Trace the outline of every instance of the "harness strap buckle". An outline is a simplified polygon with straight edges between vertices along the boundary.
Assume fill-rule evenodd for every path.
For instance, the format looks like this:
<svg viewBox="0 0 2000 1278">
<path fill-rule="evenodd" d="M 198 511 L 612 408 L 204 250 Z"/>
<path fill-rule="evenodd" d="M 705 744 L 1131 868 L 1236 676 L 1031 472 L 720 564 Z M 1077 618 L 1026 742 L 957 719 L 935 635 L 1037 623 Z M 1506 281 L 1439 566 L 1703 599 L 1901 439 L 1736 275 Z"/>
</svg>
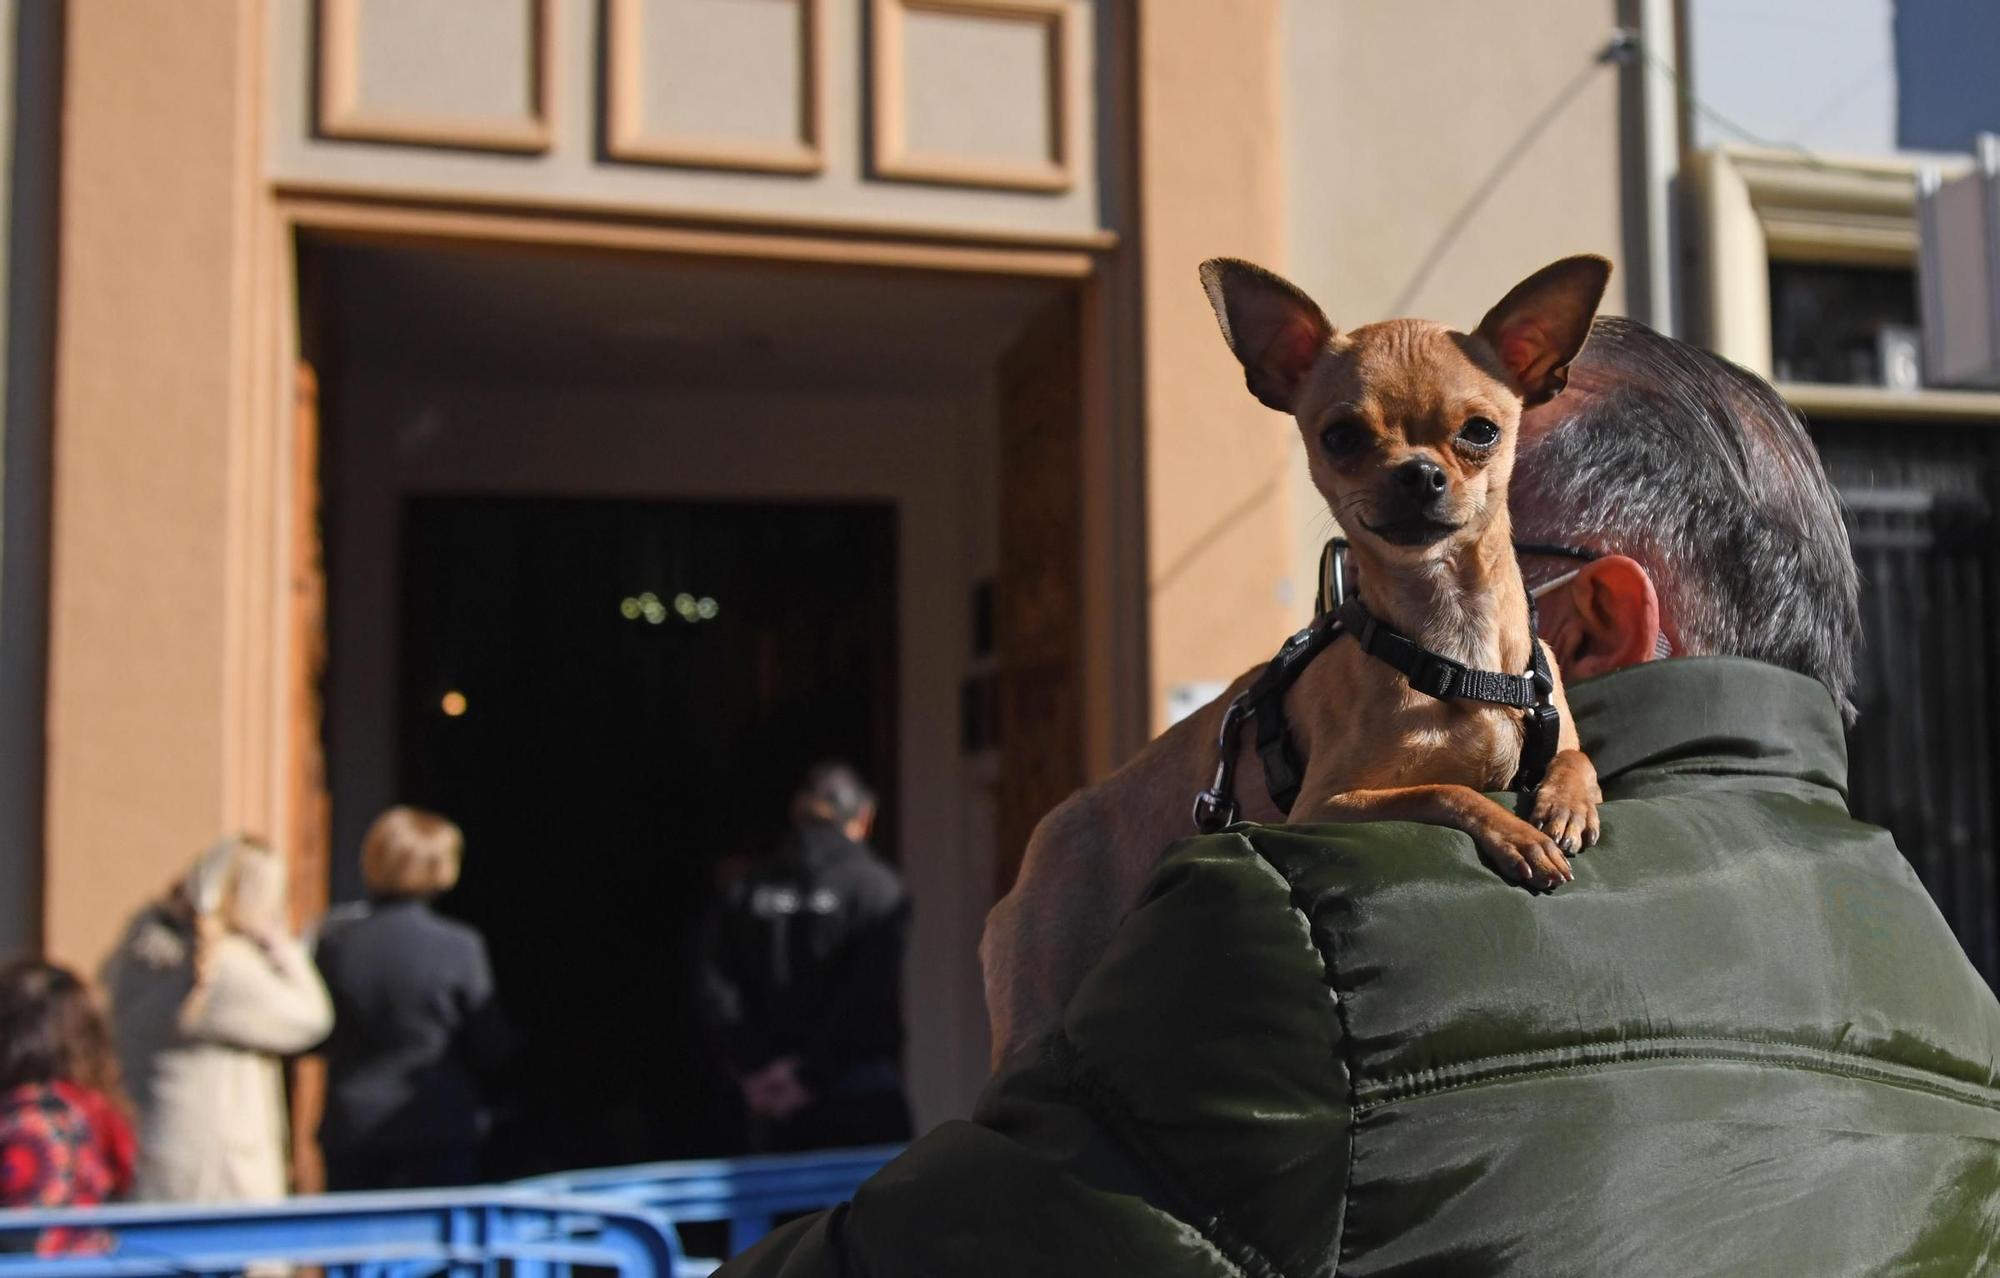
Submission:
<svg viewBox="0 0 2000 1278">
<path fill-rule="evenodd" d="M 1406 676 L 1412 687 L 1439 699 L 1449 699 L 1462 690 L 1469 668 L 1454 660 L 1425 650 L 1420 650 L 1414 665 Z"/>
<path fill-rule="evenodd" d="M 1558 750 L 1561 717 L 1554 705 L 1546 702 L 1528 712 L 1525 721 L 1523 747 L 1516 776 L 1509 787 L 1524 794 L 1531 793 L 1540 785 Z"/>
<path fill-rule="evenodd" d="M 1538 703 L 1547 701 L 1553 694 L 1555 686 L 1553 672 L 1540 638 L 1531 630 L 1531 652 L 1530 667 L 1527 673 L 1533 682 Z"/>
</svg>

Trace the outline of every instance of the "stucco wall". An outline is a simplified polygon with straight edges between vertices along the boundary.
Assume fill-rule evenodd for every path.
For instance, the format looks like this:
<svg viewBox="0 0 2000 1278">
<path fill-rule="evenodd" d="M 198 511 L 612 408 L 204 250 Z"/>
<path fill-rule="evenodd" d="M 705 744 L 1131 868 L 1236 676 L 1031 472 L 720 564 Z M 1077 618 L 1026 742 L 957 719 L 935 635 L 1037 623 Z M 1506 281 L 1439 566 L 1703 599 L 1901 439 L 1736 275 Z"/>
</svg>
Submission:
<svg viewBox="0 0 2000 1278">
<path fill-rule="evenodd" d="M 952 16 L 914 9 L 905 14 L 904 57 L 889 69 L 876 57 L 871 0 L 822 0 L 820 165 L 817 171 L 763 172 L 732 166 L 730 151 L 756 151 L 789 114 L 763 99 L 801 94 L 788 4 L 698 5 L 640 0 L 640 32 L 610 44 L 602 19 L 614 7 L 591 0 L 557 0 L 545 55 L 554 63 L 546 149 L 508 153 L 451 143 L 452 127 L 436 129 L 437 141 L 413 143 L 329 135 L 318 120 L 314 92 L 324 69 L 313 0 L 273 0 L 269 62 L 273 110 L 268 157 L 274 177 L 287 182 L 592 204 L 611 207 L 1063 234 L 1087 234 L 1101 227 L 1097 43 L 1111 35 L 1114 5 L 1063 0 L 1074 20 L 1059 95 L 1050 89 L 1046 43 L 1036 23 L 971 6 Z M 522 0 L 458 0 L 425 21 L 385 3 L 362 4 L 353 45 L 363 104 L 502 119 L 519 113 L 522 24 Z M 910 144 L 1005 167 L 1020 157 L 1019 119 L 1048 115 L 1057 99 L 1074 173 L 1067 190 L 1014 190 L 973 182 L 884 177 L 871 130 L 875 118 L 892 104 L 909 118 Z M 722 164 L 662 163 L 616 155 L 604 87 L 626 44 L 645 98 L 638 112 L 647 137 L 692 139 L 721 153 Z M 707 40 L 712 52 L 690 64 L 678 43 Z M 474 38 L 470 58 L 452 40 L 454 32 Z M 516 54 L 496 68 L 493 56 Z"/>
<path fill-rule="evenodd" d="M 1223 254 L 1284 266 L 1285 156 L 1277 0 L 1234 0 L 1229 4 L 1147 4 L 1138 31 L 1138 198 L 1140 202 L 1149 612 L 1154 725 L 1165 724 L 1174 688 L 1228 680 L 1269 655 L 1287 631 L 1297 592 L 1284 562 L 1293 496 L 1288 488 L 1289 422 L 1256 403 L 1244 389 L 1242 372 L 1224 343 L 1195 273 L 1201 260 Z"/>
<path fill-rule="evenodd" d="M 250 324 L 249 258 L 254 236 L 256 6 L 250 0 L 67 5 L 54 437 L 44 906 L 47 948 L 60 960 L 94 968 L 132 910 L 219 835 L 247 818 L 230 771 L 240 744 L 240 631 L 244 554 L 270 541 L 241 526 Z"/>
</svg>

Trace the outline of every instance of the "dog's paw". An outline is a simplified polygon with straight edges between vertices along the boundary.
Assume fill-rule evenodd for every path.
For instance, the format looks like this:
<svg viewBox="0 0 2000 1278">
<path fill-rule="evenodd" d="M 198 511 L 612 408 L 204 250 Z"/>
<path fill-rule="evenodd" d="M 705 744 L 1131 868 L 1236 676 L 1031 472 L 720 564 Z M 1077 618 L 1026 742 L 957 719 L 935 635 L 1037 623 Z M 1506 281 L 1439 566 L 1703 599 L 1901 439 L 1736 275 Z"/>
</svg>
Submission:
<svg viewBox="0 0 2000 1278">
<path fill-rule="evenodd" d="M 1573 880 L 1574 876 L 1564 851 L 1552 836 L 1495 805 L 1489 820 L 1469 831 L 1483 859 L 1503 877 L 1529 887 L 1547 889 Z"/>
<path fill-rule="evenodd" d="M 1567 854 L 1573 855 L 1597 843 L 1600 833 L 1598 809 L 1602 797 L 1594 767 L 1580 750 L 1560 752 L 1551 762 L 1546 776 L 1535 794 L 1529 818 L 1533 825 L 1550 838 Z"/>
</svg>

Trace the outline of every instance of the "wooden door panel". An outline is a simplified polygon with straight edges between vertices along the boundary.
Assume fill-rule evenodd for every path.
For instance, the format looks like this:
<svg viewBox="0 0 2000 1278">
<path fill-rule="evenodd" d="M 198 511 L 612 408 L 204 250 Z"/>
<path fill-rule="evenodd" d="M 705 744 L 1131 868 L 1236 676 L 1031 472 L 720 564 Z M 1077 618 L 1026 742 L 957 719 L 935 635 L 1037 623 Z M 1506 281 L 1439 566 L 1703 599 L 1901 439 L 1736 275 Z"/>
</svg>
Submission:
<svg viewBox="0 0 2000 1278">
<path fill-rule="evenodd" d="M 995 613 L 1000 758 L 996 825 L 996 893 L 1010 888 L 1035 822 L 1085 780 L 1082 732 L 1081 417 L 1077 299 L 1065 295 L 1040 314 L 1001 362 L 1000 556 Z"/>
<path fill-rule="evenodd" d="M 290 652 L 287 685 L 289 824 L 282 847 L 290 856 L 292 905 L 296 924 L 304 925 L 318 918 L 326 909 L 330 880 L 330 812 L 323 743 L 322 687 L 326 658 L 326 588 L 322 549 L 318 471 L 320 454 L 318 378 L 312 365 L 302 362 L 296 368 L 292 469 L 292 519 L 288 557 Z"/>
<path fill-rule="evenodd" d="M 302 361 L 295 368 L 292 450 L 291 525 L 288 549 L 288 635 L 286 768 L 288 828 L 283 831 L 280 850 L 289 856 L 291 906 L 296 926 L 310 926 L 324 916 L 330 888 L 330 807 L 324 755 L 322 689 L 326 658 L 326 590 L 320 514 L 320 401 L 318 376 L 312 364 Z M 314 1194 L 324 1189 L 324 1171 L 316 1136 L 325 1096 L 324 1062 L 316 1056 L 295 1060 L 289 1077 L 292 1130 L 292 1191 Z"/>
</svg>

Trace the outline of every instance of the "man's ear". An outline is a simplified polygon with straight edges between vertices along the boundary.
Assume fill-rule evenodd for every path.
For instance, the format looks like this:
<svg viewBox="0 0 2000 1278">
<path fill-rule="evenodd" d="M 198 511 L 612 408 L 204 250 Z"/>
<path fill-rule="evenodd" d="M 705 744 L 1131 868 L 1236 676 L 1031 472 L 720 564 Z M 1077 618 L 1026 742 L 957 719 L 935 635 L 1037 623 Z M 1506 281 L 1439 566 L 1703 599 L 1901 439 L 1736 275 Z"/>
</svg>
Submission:
<svg viewBox="0 0 2000 1278">
<path fill-rule="evenodd" d="M 1216 257 L 1201 264 L 1200 277 L 1228 345 L 1245 369 L 1246 383 L 1254 396 L 1270 408 L 1290 413 L 1301 382 L 1334 336 L 1334 329 L 1315 303 L 1288 281 L 1247 261 Z"/>
<path fill-rule="evenodd" d="M 1662 627 L 1658 594 L 1644 566 L 1624 555 L 1606 555 L 1583 565 L 1572 582 L 1562 589 L 1561 617 L 1548 617 L 1544 628 L 1561 637 L 1552 645 L 1566 677 L 1579 679 L 1607 673 L 1656 658 L 1655 640 Z"/>
<path fill-rule="evenodd" d="M 1582 348 L 1611 273 L 1611 262 L 1597 255 L 1580 255 L 1553 262 L 1515 286 L 1482 320 L 1475 333 L 1490 344 L 1530 407 L 1553 397 L 1566 385 L 1569 364 Z"/>
</svg>

